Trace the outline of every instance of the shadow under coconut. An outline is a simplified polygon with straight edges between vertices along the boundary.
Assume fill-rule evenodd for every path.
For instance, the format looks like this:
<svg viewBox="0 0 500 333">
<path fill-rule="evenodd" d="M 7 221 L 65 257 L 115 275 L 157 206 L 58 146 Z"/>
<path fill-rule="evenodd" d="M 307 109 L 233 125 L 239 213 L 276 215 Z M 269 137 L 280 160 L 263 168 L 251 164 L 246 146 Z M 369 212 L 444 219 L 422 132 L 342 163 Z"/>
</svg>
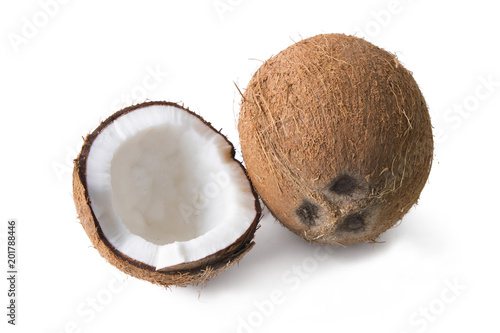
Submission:
<svg viewBox="0 0 500 333">
<path fill-rule="evenodd" d="M 379 241 L 389 245 L 401 247 L 403 245 L 410 247 L 416 248 L 424 254 L 435 254 L 444 250 L 442 235 L 429 228 L 433 223 L 428 222 L 435 219 L 435 216 L 431 214 L 426 214 L 420 210 L 411 210 L 406 216 L 393 227 L 381 235 Z"/>
<path fill-rule="evenodd" d="M 221 292 L 236 292 L 242 288 L 256 290 L 261 290 L 263 286 L 271 288 L 281 286 L 289 271 L 315 261 L 317 262 L 317 272 L 312 272 L 320 274 L 322 268 L 336 266 L 340 268 L 359 264 L 365 261 L 373 260 L 374 256 L 382 255 L 402 242 L 408 242 L 415 243 L 411 246 L 419 247 L 422 242 L 429 243 L 427 232 L 420 230 L 413 230 L 419 228 L 418 221 L 413 221 L 411 214 L 405 218 L 405 222 L 401 225 L 391 229 L 382 235 L 377 244 L 355 244 L 344 247 L 336 247 L 325 245 L 317 245 L 308 243 L 282 226 L 265 208 L 260 226 L 255 235 L 255 246 L 240 262 L 221 274 L 213 278 L 203 286 L 193 286 L 188 289 L 207 296 Z"/>
<path fill-rule="evenodd" d="M 265 209 L 263 212 L 264 216 L 255 235 L 255 246 L 239 263 L 220 275 L 215 277 L 209 281 L 206 288 L 194 287 L 197 292 L 202 289 L 202 293 L 216 293 L 223 289 L 226 293 L 232 290 L 236 291 L 242 288 L 260 289 L 264 286 L 278 286 L 283 283 L 284 275 L 296 266 L 300 267 L 317 260 L 319 269 L 311 274 L 322 272 L 322 267 L 338 266 L 339 269 L 347 266 L 358 265 L 364 261 L 373 260 L 375 256 L 383 255 L 396 248 L 413 248 L 426 255 L 442 251 L 442 241 L 439 236 L 427 229 L 430 224 L 424 223 L 429 217 L 417 211 L 411 211 L 398 224 L 381 235 L 377 243 L 369 244 L 353 244 L 346 247 L 334 247 L 326 245 L 316 245 L 308 243 L 285 228 Z"/>
</svg>

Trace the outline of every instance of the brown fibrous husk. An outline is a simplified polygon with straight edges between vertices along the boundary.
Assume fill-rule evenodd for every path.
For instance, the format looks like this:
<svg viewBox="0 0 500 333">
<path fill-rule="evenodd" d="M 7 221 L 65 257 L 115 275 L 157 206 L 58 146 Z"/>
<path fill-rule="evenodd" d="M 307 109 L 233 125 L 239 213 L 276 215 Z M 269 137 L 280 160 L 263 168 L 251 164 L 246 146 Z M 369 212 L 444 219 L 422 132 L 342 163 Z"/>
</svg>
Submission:
<svg viewBox="0 0 500 333">
<path fill-rule="evenodd" d="M 426 102 L 411 73 L 401 65 L 396 56 L 360 38 L 339 34 L 323 34 L 300 41 L 267 60 L 254 74 L 243 95 L 238 123 L 242 152 L 248 174 L 259 195 L 272 213 L 282 224 L 308 241 L 334 245 L 344 245 L 361 242 L 375 242 L 378 236 L 399 221 L 417 201 L 430 173 L 433 155 L 432 127 Z M 349 231 L 349 222 L 353 228 L 360 224 L 359 229 Z M 343 178 L 348 180 L 343 185 L 338 181 Z"/>
</svg>

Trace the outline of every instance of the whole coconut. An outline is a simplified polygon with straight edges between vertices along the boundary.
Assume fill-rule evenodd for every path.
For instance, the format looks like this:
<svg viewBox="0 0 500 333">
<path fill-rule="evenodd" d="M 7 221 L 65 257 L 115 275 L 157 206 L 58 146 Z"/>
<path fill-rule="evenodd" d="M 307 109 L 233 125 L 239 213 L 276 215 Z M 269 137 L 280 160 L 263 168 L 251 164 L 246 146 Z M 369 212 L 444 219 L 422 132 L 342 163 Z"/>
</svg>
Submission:
<svg viewBox="0 0 500 333">
<path fill-rule="evenodd" d="M 417 201 L 430 173 L 433 154 L 433 140 L 431 123 L 426 103 L 411 73 L 400 64 L 396 56 L 360 38 L 338 34 L 322 34 L 296 43 L 265 62 L 253 76 L 243 96 L 238 126 L 243 156 L 250 177 L 258 193 L 274 216 L 285 226 L 308 241 L 336 245 L 375 241 L 378 236 L 399 221 Z"/>
</svg>

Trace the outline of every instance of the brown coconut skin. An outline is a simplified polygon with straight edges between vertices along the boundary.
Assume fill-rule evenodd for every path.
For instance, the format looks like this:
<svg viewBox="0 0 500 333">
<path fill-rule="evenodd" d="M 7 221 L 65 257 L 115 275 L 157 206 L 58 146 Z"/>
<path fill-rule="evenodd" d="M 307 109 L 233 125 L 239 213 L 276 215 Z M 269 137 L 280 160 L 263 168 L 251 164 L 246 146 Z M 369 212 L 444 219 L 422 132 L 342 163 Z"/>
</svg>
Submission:
<svg viewBox="0 0 500 333">
<path fill-rule="evenodd" d="M 261 209 L 257 195 L 254 190 L 256 217 L 245 233 L 230 246 L 200 260 L 168 267 L 157 271 L 154 267 L 135 260 L 117 250 L 107 239 L 103 233 L 98 221 L 93 212 L 89 199 L 86 182 L 86 167 L 88 154 L 95 138 L 110 124 L 119 117 L 129 112 L 152 105 L 161 105 L 174 106 L 190 113 L 200 119 L 213 130 L 224 137 L 232 148 L 230 154 L 233 159 L 235 155 L 234 147 L 223 134 L 213 128 L 210 123 L 206 122 L 198 115 L 189 110 L 174 103 L 166 102 L 147 102 L 126 108 L 117 112 L 101 123 L 99 127 L 87 136 L 78 157 L 74 160 L 73 181 L 73 195 L 80 222 L 95 248 L 104 259 L 123 272 L 134 277 L 167 287 L 173 285 L 181 286 L 202 284 L 211 278 L 226 270 L 241 259 L 254 245 L 253 238 L 261 216 Z M 235 160 L 244 171 L 242 164 Z"/>
<path fill-rule="evenodd" d="M 310 242 L 337 245 L 376 241 L 377 237 L 400 220 L 417 201 L 430 173 L 433 154 L 433 137 L 429 113 L 423 96 L 411 73 L 402 66 L 394 55 L 360 38 L 338 34 L 324 34 L 300 41 L 266 61 L 253 76 L 243 95 L 238 125 L 242 151 L 248 174 L 259 195 L 272 213 L 283 225 Z"/>
</svg>

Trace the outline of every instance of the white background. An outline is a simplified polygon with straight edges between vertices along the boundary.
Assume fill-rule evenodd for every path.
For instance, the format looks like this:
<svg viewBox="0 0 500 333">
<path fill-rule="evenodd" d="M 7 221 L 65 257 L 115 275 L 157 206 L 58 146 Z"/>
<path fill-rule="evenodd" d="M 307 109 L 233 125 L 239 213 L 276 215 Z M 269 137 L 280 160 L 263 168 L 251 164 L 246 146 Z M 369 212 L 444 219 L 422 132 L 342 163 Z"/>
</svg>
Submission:
<svg viewBox="0 0 500 333">
<path fill-rule="evenodd" d="M 0 7 L 0 86 L 1 106 L 0 137 L 0 253 L 2 272 L 6 271 L 6 220 L 17 217 L 19 269 L 18 294 L 18 327 L 6 325 L 7 284 L 3 272 L 0 276 L 1 331 L 16 332 L 280 332 L 305 332 L 311 330 L 334 332 L 498 332 L 500 304 L 499 235 L 499 145 L 500 59 L 498 11 L 491 0 L 459 1 L 404 0 L 324 1 L 207 0 L 201 1 L 68 1 L 2 1 Z M 292 234 L 266 214 L 255 236 L 255 248 L 235 267 L 212 279 L 206 286 L 165 289 L 121 274 L 101 258 L 77 221 L 72 196 L 70 171 L 84 136 L 115 111 L 124 106 L 147 99 L 180 102 L 202 115 L 239 147 L 235 121 L 239 100 L 235 83 L 243 90 L 260 63 L 298 40 L 321 33 L 354 33 L 394 53 L 412 71 L 431 109 L 436 141 L 435 157 L 431 176 L 420 200 L 399 225 L 382 235 L 380 244 L 332 248 L 328 255 Z"/>
</svg>

